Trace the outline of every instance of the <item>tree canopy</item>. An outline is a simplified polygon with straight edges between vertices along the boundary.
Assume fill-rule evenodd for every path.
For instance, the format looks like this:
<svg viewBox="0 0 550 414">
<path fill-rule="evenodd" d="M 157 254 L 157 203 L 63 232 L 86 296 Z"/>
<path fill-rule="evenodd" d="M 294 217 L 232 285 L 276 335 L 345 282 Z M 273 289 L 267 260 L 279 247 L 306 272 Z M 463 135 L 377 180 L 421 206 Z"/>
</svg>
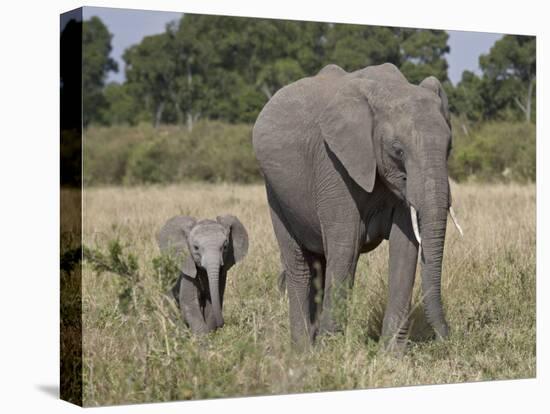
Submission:
<svg viewBox="0 0 550 414">
<path fill-rule="evenodd" d="M 144 120 L 156 126 L 161 123 L 186 125 L 190 131 L 198 119 L 220 120 L 232 123 L 252 123 L 265 103 L 278 89 L 300 78 L 313 75 L 328 63 L 335 63 L 350 72 L 367 66 L 389 62 L 397 65 L 411 83 L 420 83 L 426 76 L 435 75 L 444 85 L 449 95 L 451 112 L 471 122 L 496 119 L 533 121 L 535 101 L 535 37 L 508 35 L 497 41 L 488 54 L 480 57 L 481 76 L 467 70 L 454 88 L 448 79 L 446 55 L 450 52 L 447 31 L 433 30 L 236 17 L 186 14 L 179 20 L 169 23 L 163 33 L 147 36 L 124 52 L 126 81 L 121 84 L 104 85 L 108 71 L 117 71 L 117 64 L 109 57 L 111 35 L 99 18 L 93 17 L 84 23 L 84 87 L 85 125 L 90 121 L 101 124 L 134 124 Z"/>
<path fill-rule="evenodd" d="M 451 102 L 455 113 L 474 121 L 499 119 L 533 121 L 535 112 L 536 98 L 535 90 L 536 86 L 536 44 L 535 37 L 514 35 L 506 35 L 497 41 L 487 54 L 479 56 L 479 64 L 482 72 L 480 76 L 468 71 L 464 72 L 461 80 L 453 90 Z"/>
<path fill-rule="evenodd" d="M 101 117 L 102 108 L 107 105 L 103 91 L 108 71 L 118 71 L 118 64 L 109 56 L 111 51 L 111 40 L 112 36 L 100 18 L 94 16 L 83 22 L 82 31 L 82 49 L 84 65 L 82 71 L 83 105 L 83 122 L 85 126 L 90 122 L 105 122 Z"/>
<path fill-rule="evenodd" d="M 89 98 L 87 102 L 91 121 L 104 124 L 135 123 L 147 120 L 155 125 L 162 123 L 186 124 L 191 130 L 195 121 L 203 118 L 237 122 L 253 122 L 263 106 L 274 93 L 285 85 L 305 76 L 313 75 L 328 63 L 336 63 L 349 71 L 384 62 L 394 63 L 414 82 L 419 82 L 426 76 L 434 74 L 444 81 L 447 77 L 447 63 L 444 55 L 449 52 L 446 33 L 441 31 L 267 19 L 185 14 L 182 18 L 167 25 L 164 33 L 147 37 L 124 52 L 126 81 L 121 85 L 103 85 L 107 70 L 117 70 L 108 56 L 110 35 L 96 16 L 88 22 L 88 41 L 90 45 L 89 63 L 85 56 L 85 66 L 90 66 Z"/>
</svg>

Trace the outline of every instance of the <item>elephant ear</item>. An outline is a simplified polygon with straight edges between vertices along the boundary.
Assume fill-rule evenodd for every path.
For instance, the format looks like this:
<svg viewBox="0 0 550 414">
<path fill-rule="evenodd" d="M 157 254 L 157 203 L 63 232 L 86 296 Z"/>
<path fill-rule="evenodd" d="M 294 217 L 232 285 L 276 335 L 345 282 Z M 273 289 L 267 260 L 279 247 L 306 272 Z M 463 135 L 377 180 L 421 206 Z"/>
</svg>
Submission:
<svg viewBox="0 0 550 414">
<path fill-rule="evenodd" d="M 440 98 L 441 104 L 441 111 L 449 127 L 451 127 L 451 121 L 448 100 L 447 96 L 441 84 L 437 78 L 433 76 L 429 76 L 422 81 L 419 86 L 430 90 L 434 93 Z"/>
<path fill-rule="evenodd" d="M 238 218 L 232 215 L 224 215 L 216 218 L 218 222 L 224 226 L 229 236 L 229 246 L 227 250 L 224 262 L 227 269 L 244 258 L 248 251 L 248 235 L 245 228 Z"/>
<path fill-rule="evenodd" d="M 192 256 L 189 251 L 188 244 L 188 239 L 190 231 L 196 223 L 196 219 L 188 216 L 175 216 L 167 221 L 157 235 L 157 242 L 162 253 L 169 255 L 178 263 L 178 267 L 185 275 L 194 278 L 197 272 L 195 263 Z"/>
<path fill-rule="evenodd" d="M 372 192 L 375 183 L 376 171 L 376 160 L 373 142 L 373 108 L 369 101 L 377 99 L 376 94 L 377 86 L 374 81 L 365 79 L 355 79 L 350 81 L 338 91 L 329 103 L 319 118 L 319 125 L 324 139 L 330 150 L 334 153 L 353 180 L 367 192 Z"/>
</svg>

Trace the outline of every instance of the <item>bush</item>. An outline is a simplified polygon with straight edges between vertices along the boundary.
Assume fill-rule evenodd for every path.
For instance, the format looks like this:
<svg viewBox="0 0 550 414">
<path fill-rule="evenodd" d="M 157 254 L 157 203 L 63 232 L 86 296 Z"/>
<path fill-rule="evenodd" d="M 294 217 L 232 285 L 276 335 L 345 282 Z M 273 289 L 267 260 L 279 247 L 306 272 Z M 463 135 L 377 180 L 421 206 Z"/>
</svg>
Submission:
<svg viewBox="0 0 550 414">
<path fill-rule="evenodd" d="M 84 181 L 86 185 L 116 185 L 165 184 L 184 181 L 227 182 L 248 183 L 260 181 L 261 177 L 254 155 L 251 139 L 252 124 L 229 124 L 218 121 L 202 121 L 197 123 L 191 132 L 184 128 L 165 125 L 155 129 L 149 124 L 134 126 L 90 127 L 85 131 L 84 152 Z M 524 182 L 534 182 L 536 177 L 536 153 L 535 126 L 527 123 L 497 122 L 470 125 L 468 121 L 455 118 L 453 122 L 453 149 L 449 162 L 449 174 L 455 181 Z"/>
<path fill-rule="evenodd" d="M 458 181 L 508 182 L 512 181 L 525 182 L 534 182 L 536 178 L 536 130 L 535 125 L 526 123 L 498 122 L 484 123 L 471 130 L 454 128 L 454 135 L 453 150 L 449 162 L 449 173 L 452 178 Z"/>
<path fill-rule="evenodd" d="M 253 152 L 251 138 L 252 125 L 234 125 L 216 121 L 202 121 L 197 123 L 191 132 L 175 126 L 162 126 L 156 129 L 148 125 L 142 124 L 138 126 L 90 127 L 85 134 L 84 174 L 86 185 L 107 184 L 159 184 L 186 181 L 229 182 L 249 183 L 260 180 L 260 173 Z"/>
</svg>

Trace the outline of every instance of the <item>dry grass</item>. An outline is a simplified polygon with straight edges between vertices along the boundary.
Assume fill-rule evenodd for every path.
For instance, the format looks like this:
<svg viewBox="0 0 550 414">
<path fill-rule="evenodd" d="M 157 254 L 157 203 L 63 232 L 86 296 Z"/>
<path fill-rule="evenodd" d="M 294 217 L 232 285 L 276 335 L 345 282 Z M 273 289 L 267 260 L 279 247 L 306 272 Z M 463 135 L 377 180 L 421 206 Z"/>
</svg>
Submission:
<svg viewBox="0 0 550 414">
<path fill-rule="evenodd" d="M 122 313 L 118 301 L 118 276 L 110 273 L 96 274 L 87 263 L 83 271 L 84 381 L 84 404 L 93 405 L 346 389 L 534 377 L 535 370 L 535 186 L 486 186 L 470 184 L 454 186 L 455 206 L 465 232 L 463 241 L 453 227 L 448 229 L 444 263 L 443 296 L 452 335 L 448 341 L 441 343 L 431 342 L 419 308 L 415 313 L 413 339 L 408 355 L 398 360 L 379 352 L 376 338 L 386 294 L 387 244 L 360 259 L 352 301 L 350 320 L 345 334 L 321 341 L 310 353 L 296 355 L 290 349 L 286 298 L 279 296 L 277 288 L 278 254 L 262 186 L 188 184 L 180 186 L 132 188 L 95 188 L 86 190 L 84 197 L 84 236 L 86 245 L 104 249 L 109 241 L 118 238 L 138 259 L 141 289 L 133 312 Z M 248 229 L 251 242 L 248 257 L 230 272 L 224 308 L 226 327 L 204 338 L 193 338 L 183 325 L 173 304 L 163 294 L 165 288 L 152 267 L 152 259 L 159 255 L 154 236 L 164 221 L 175 214 L 214 217 L 222 212 L 236 214 Z M 415 301 L 421 296 L 416 286 Z"/>
</svg>

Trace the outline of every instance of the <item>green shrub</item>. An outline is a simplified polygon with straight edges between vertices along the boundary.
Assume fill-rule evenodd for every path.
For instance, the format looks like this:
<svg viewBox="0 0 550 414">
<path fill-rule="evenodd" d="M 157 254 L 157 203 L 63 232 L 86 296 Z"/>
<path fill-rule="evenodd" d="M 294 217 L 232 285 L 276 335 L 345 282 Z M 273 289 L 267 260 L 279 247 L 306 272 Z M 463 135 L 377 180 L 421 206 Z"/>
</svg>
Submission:
<svg viewBox="0 0 550 414">
<path fill-rule="evenodd" d="M 449 162 L 449 173 L 452 178 L 458 181 L 468 180 L 490 182 L 534 182 L 536 178 L 536 130 L 535 125 L 522 122 L 515 123 L 507 122 L 491 122 L 482 124 L 466 133 L 465 130 L 454 128 L 454 135 L 453 150 Z"/>
<path fill-rule="evenodd" d="M 106 272 L 115 275 L 119 290 L 118 300 L 120 309 L 123 313 L 127 313 L 135 307 L 135 301 L 136 289 L 141 291 L 139 269 L 136 257 L 131 253 L 125 254 L 124 249 L 118 240 L 111 240 L 108 245 L 107 254 L 98 249 L 84 246 L 82 250 L 84 259 L 89 263 L 97 274 L 101 274 Z"/>
<path fill-rule="evenodd" d="M 84 131 L 84 148 L 83 161 L 84 165 L 83 172 L 85 185 L 104 184 L 121 184 L 126 174 L 127 164 L 131 153 L 140 143 L 147 142 L 153 139 L 155 135 L 152 127 L 146 124 L 142 124 L 135 127 L 120 126 L 106 127 L 99 127 L 91 126 Z"/>
<path fill-rule="evenodd" d="M 187 181 L 226 182 L 248 183 L 260 181 L 261 177 L 253 151 L 251 139 L 252 124 L 229 124 L 218 121 L 201 121 L 196 124 L 191 132 L 182 127 L 164 125 L 156 129 L 147 123 L 134 126 L 90 127 L 84 133 L 84 181 L 86 185 L 117 185 L 164 184 Z M 453 150 L 449 162 L 450 177 L 458 181 L 466 180 L 492 182 L 534 182 L 536 177 L 535 156 L 536 145 L 534 125 L 525 123 L 495 122 L 473 125 L 463 120 L 453 118 Z"/>
<path fill-rule="evenodd" d="M 231 182 L 248 183 L 258 181 L 260 177 L 251 142 L 251 125 L 234 125 L 216 121 L 201 121 L 195 125 L 192 131 L 174 126 L 162 126 L 156 129 L 144 124 L 133 127 L 90 127 L 85 133 L 85 160 L 84 173 L 86 185 L 107 184 L 159 184 L 186 181 Z"/>
</svg>

